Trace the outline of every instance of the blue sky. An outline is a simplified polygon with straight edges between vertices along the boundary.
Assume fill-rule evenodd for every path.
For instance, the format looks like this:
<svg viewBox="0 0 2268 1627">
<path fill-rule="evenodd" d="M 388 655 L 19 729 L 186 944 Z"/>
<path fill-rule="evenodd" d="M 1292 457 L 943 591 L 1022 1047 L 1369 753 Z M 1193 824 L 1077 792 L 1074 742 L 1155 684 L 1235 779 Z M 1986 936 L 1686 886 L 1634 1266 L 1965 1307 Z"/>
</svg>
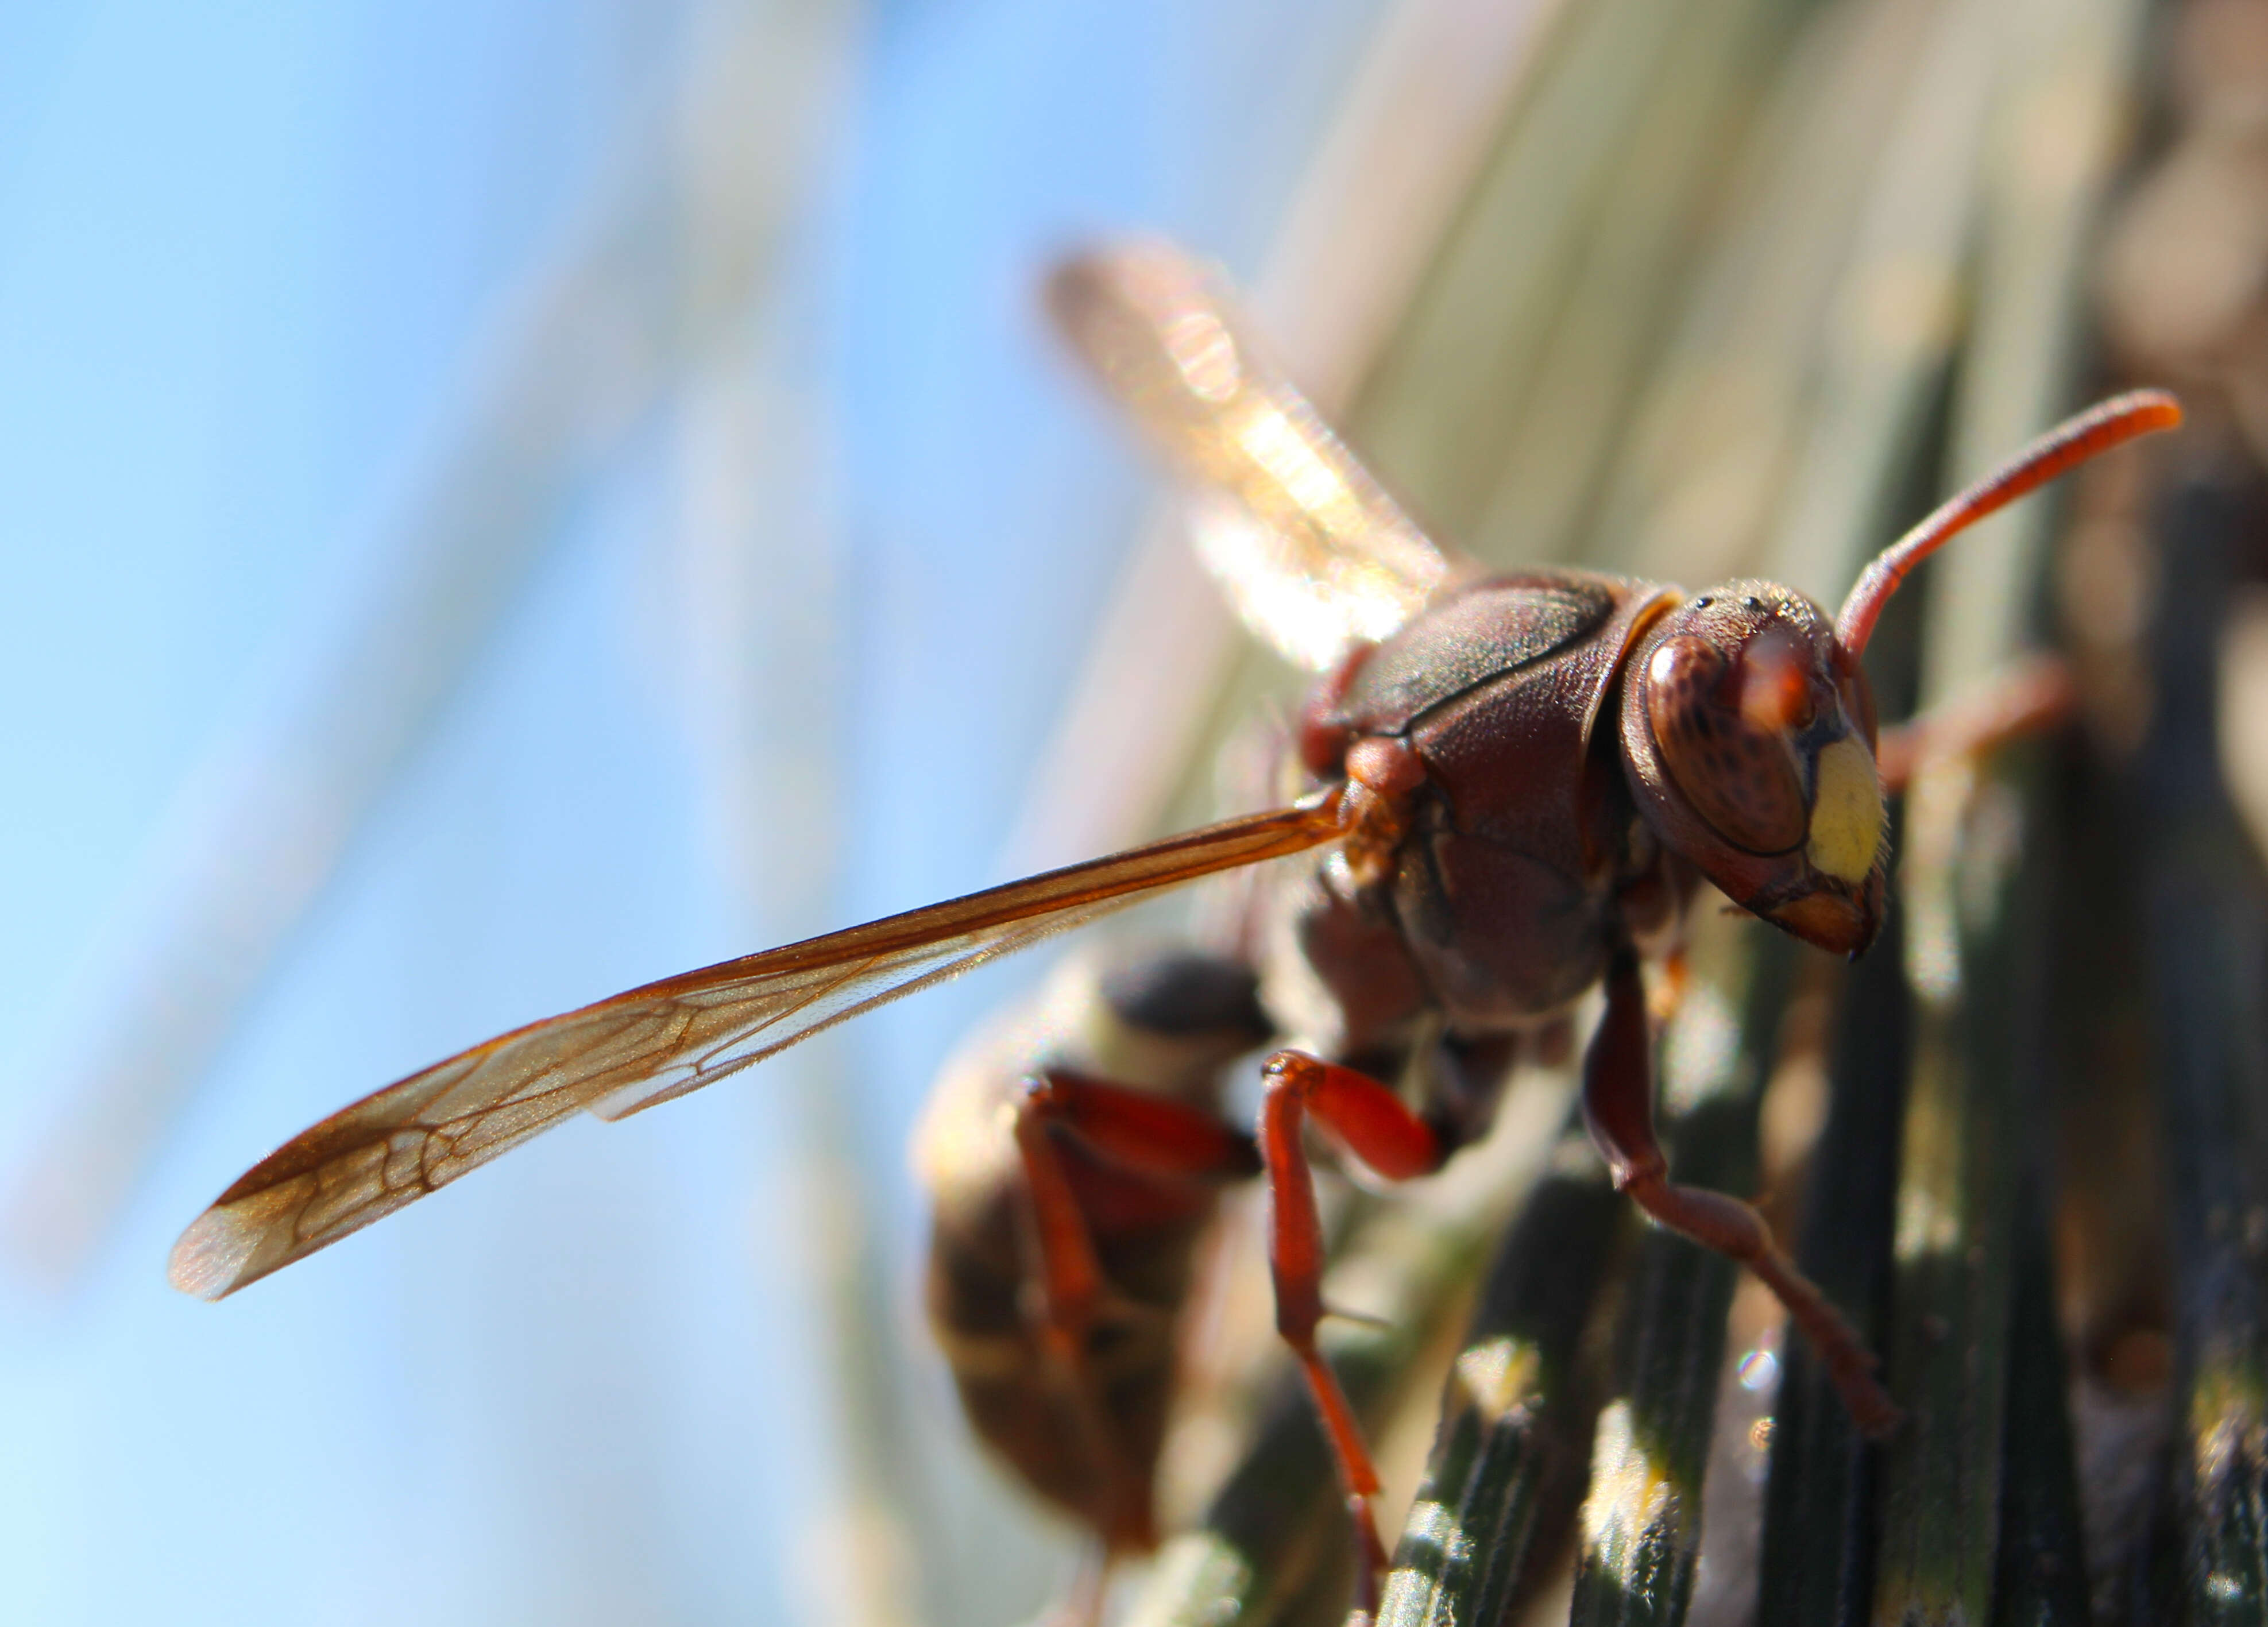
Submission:
<svg viewBox="0 0 2268 1627">
<path fill-rule="evenodd" d="M 11 1282 L 0 1306 L 0 1616 L 50 1623 L 394 1621 L 488 1622 L 793 1620 L 792 1581 L 811 1547 L 797 1476 L 827 1452 L 825 1348 L 794 1317 L 814 1238 L 792 1115 L 762 1074 L 616 1128 L 580 1122 L 418 1208 L 217 1308 L 166 1291 L 160 1262 L 177 1229 L 261 1151 L 351 1096 L 500 1027 L 776 939 L 981 885 L 1151 486 L 1044 338 L 1030 293 L 1047 254 L 1099 230 L 1158 228 L 1249 269 L 1360 47 L 1368 0 L 1125 7 L 982 0 L 886 7 L 852 18 L 761 287 L 693 359 L 755 401 L 749 567 L 688 547 L 688 447 L 714 401 L 666 384 L 589 452 L 479 649 L 283 950 L 79 1287 L 60 1299 Z M 726 4 L 347 0 L 296 8 L 117 2 L 18 8 L 0 68 L 0 541 L 11 613 L 0 654 L 9 836 L 0 869 L 0 1168 L 33 1158 L 110 960 L 132 936 L 154 849 L 214 752 L 292 703 L 404 543 L 399 516 L 452 446 L 513 315 L 637 140 L 694 76 Z M 835 1059 L 870 1167 L 878 1234 L 902 1273 L 917 1226 L 900 1147 L 930 1071 L 960 1029 L 1029 974 L 1011 969 L 895 1008 L 852 1031 Z M 747 849 L 765 798 L 719 796 L 715 640 L 703 572 L 747 568 L 778 638 L 732 669 L 767 684 L 726 708 L 790 757 L 824 748 L 831 858 Z M 998 1520 L 998 1620 L 1030 1609 L 1057 1564 L 979 1470 L 946 1462 L 972 1526 Z M 899 1280 L 889 1315 L 911 1349 L 911 1290 Z"/>
</svg>

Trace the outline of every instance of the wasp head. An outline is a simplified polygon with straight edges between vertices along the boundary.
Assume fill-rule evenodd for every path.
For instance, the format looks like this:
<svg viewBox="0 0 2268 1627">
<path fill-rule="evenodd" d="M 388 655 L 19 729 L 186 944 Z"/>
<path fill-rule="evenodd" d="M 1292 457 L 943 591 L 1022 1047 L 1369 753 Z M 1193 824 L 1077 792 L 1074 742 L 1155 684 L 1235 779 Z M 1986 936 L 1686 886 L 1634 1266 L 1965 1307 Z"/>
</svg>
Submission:
<svg viewBox="0 0 2268 1627">
<path fill-rule="evenodd" d="M 1764 582 L 1734 582 L 1690 600 L 1667 614 L 1641 640 L 1626 671 L 1621 722 L 1626 773 L 1641 814 L 1668 848 L 1683 855 L 1736 902 L 1811 943 L 1852 954 L 1871 944 L 1882 917 L 1885 811 L 1874 756 L 1874 708 L 1862 670 L 1837 640 L 1832 622 L 1813 601 L 1786 587 Z"/>
</svg>

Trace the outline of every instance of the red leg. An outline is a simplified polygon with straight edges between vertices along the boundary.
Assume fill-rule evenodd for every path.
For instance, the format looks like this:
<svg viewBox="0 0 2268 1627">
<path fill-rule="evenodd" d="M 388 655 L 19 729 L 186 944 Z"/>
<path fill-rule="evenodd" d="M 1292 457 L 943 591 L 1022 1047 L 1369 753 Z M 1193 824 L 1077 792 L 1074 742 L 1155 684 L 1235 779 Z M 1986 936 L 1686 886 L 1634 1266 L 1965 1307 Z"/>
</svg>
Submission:
<svg viewBox="0 0 2268 1627">
<path fill-rule="evenodd" d="M 1069 1134 L 1108 1161 L 1133 1172 L 1169 1180 L 1226 1180 L 1256 1174 L 1262 1166 L 1253 1141 L 1208 1113 L 1169 1098 L 1056 1070 L 1028 1081 L 1016 1115 L 1015 1134 L 1031 1193 L 1050 1337 L 1064 1343 L 1066 1358 L 1082 1346 L 1104 1286 L 1086 1217 L 1051 1137 L 1058 1131 Z"/>
<path fill-rule="evenodd" d="M 1140 1174 L 1194 1182 L 1248 1176 L 1259 1171 L 1258 1153 L 1251 1139 L 1186 1103 L 1061 1071 L 1052 1071 L 1027 1082 L 1015 1115 L 1014 1132 L 1027 1182 L 1044 1312 L 1040 1320 L 1039 1336 L 1079 1398 L 1072 1410 L 1082 1425 L 1086 1455 L 1111 1488 L 1105 1548 L 1145 1549 L 1155 1544 L 1145 1476 L 1123 1461 L 1101 1420 L 1102 1407 L 1086 1358 L 1089 1335 L 1108 1292 L 1089 1221 L 1055 1137 L 1065 1133 L 1108 1161 Z"/>
<path fill-rule="evenodd" d="M 1924 762 L 1986 752 L 2017 738 L 2051 727 L 2067 717 L 2076 704 L 2076 690 L 2067 665 L 2057 656 L 2043 655 L 2000 670 L 1981 682 L 1975 690 L 1881 733 L 1876 760 L 1886 792 L 1902 791 Z"/>
<path fill-rule="evenodd" d="M 1592 1137 L 1608 1160 L 1616 1185 L 1661 1224 L 1747 1266 L 1773 1291 L 1824 1363 L 1862 1432 L 1879 1439 L 1897 1425 L 1899 1411 L 1873 1374 L 1874 1359 L 1835 1308 L 1779 1249 L 1761 1215 L 1749 1204 L 1723 1194 L 1671 1183 L 1653 1127 L 1653 1074 L 1645 993 L 1635 953 L 1624 948 L 1615 958 L 1607 980 L 1607 1009 L 1586 1053 L 1582 1103 Z"/>
<path fill-rule="evenodd" d="M 1389 1179 L 1408 1179 L 1436 1170 L 1445 1155 L 1433 1131 L 1386 1086 L 1354 1070 L 1288 1050 L 1276 1053 L 1266 1062 L 1261 1145 L 1270 1180 L 1271 1262 L 1278 1329 L 1298 1358 L 1322 1418 L 1363 1550 L 1361 1609 L 1375 1613 L 1378 1574 L 1388 1563 L 1369 1500 L 1381 1486 L 1359 1422 L 1314 1340 L 1324 1309 L 1320 1288 L 1324 1262 L 1322 1228 L 1301 1134 L 1306 1117 L 1313 1112 L 1367 1166 Z"/>
<path fill-rule="evenodd" d="M 1022 1114 L 1060 1127 L 1112 1163 L 1138 1173 L 1169 1180 L 1204 1182 L 1247 1178 L 1260 1174 L 1263 1166 L 1252 1137 L 1210 1113 L 1168 1096 L 1116 1085 L 1057 1068 L 1027 1083 Z"/>
</svg>

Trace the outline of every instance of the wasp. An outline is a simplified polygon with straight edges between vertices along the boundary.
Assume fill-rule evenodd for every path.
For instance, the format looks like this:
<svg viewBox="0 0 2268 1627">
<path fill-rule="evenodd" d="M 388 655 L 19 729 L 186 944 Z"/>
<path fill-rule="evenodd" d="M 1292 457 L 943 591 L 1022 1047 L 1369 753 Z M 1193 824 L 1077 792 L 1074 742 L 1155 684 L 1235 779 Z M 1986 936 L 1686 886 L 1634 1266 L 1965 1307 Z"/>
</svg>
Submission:
<svg viewBox="0 0 2268 1627">
<path fill-rule="evenodd" d="M 1836 616 L 1785 585 L 1743 579 L 1692 595 L 1667 585 L 1569 569 L 1491 574 L 1432 544 L 1268 360 L 1204 269 L 1171 248 L 1144 245 L 1079 258 L 1050 285 L 1057 321 L 1171 462 L 1230 502 L 1210 518 L 1210 545 L 1255 611 L 1322 674 L 1299 717 L 1295 753 L 1311 789 L 1286 805 L 863 925 L 672 977 L 501 1035 L 373 1093 L 285 1143 L 223 1192 L 174 1246 L 173 1284 L 216 1299 L 368 1225 L 580 1110 L 618 1120 L 733 1074 L 824 1028 L 1167 887 L 1294 856 L 1280 900 L 1297 958 L 1325 1016 L 1287 1036 L 1261 999 L 1256 972 L 1236 955 L 1164 954 L 1092 990 L 1086 1021 L 1012 1057 L 983 1054 L 949 1076 L 924 1137 L 923 1164 L 941 1200 L 930 1299 L 973 1419 L 1027 1478 L 1121 1552 L 1151 1543 L 1150 1489 L 1172 1376 L 1171 1330 L 1219 1183 L 1265 1173 L 1278 1327 L 1314 1394 L 1370 1577 L 1386 1561 L 1370 1505 L 1380 1483 L 1361 1431 L 1316 1343 L 1324 1249 L 1306 1137 L 1311 1122 L 1379 1177 L 1421 1178 L 1488 1130 L 1513 1057 L 1602 986 L 1605 1005 L 1580 1063 L 1585 1118 L 1618 1187 L 1654 1218 L 1743 1263 L 1769 1285 L 1815 1348 L 1862 1430 L 1885 1435 L 1899 1417 L 1864 1346 L 1742 1200 L 1674 1183 L 1653 1128 L 1653 1069 L 1643 961 L 1675 956 L 1679 925 L 1705 880 L 1737 906 L 1822 949 L 1855 956 L 1874 941 L 1885 909 L 1886 799 L 1916 747 L 1882 739 L 1861 658 L 1883 606 L 1917 563 L 1971 523 L 2117 444 L 2181 421 L 2170 395 L 2134 391 L 2073 418 L 1945 504 L 1871 563 Z M 1930 749 L 1984 744 L 2051 714 L 2058 686 L 2032 674 L 1981 708 L 1918 732 Z M 1234 1057 L 1271 1042 L 1256 1133 L 1222 1121 L 1219 1081 Z M 1419 1101 L 1387 1085 L 1423 1047 Z"/>
</svg>

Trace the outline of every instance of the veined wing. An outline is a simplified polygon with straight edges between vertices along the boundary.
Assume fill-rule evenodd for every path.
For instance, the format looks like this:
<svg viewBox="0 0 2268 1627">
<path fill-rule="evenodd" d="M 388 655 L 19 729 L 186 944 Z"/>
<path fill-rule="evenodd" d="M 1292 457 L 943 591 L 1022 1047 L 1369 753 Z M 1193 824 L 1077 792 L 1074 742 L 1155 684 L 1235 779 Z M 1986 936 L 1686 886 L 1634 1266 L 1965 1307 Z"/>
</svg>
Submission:
<svg viewBox="0 0 2268 1627">
<path fill-rule="evenodd" d="M 168 1276 L 177 1289 L 216 1299 L 410 1203 L 583 1108 L 613 1120 L 693 1091 L 758 1062 L 821 1029 L 1170 886 L 1322 845 L 1342 834 L 1340 795 L 1332 792 L 974 894 L 664 980 L 504 1034 L 379 1090 L 303 1132 L 247 1172 L 187 1229 L 172 1251 Z"/>
<path fill-rule="evenodd" d="M 1059 266 L 1049 280 L 1049 306 L 1062 332 L 1171 461 L 1203 493 L 1194 530 L 1200 556 L 1252 629 L 1292 660 L 1316 671 L 1330 667 L 1352 643 L 1387 637 L 1421 608 L 1448 573 L 1450 564 L 1255 343 L 1229 297 L 1206 269 L 1169 246 L 1142 243 L 1076 256 Z"/>
</svg>

